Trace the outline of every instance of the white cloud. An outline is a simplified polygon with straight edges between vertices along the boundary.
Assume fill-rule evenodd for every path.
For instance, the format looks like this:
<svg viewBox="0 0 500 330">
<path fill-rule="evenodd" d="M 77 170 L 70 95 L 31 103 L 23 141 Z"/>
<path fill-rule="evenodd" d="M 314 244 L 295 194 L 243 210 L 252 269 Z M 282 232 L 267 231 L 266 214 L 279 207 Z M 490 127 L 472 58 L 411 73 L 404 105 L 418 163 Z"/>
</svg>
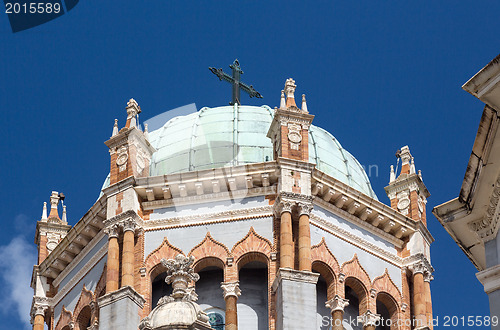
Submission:
<svg viewBox="0 0 500 330">
<path fill-rule="evenodd" d="M 33 266 L 36 262 L 36 256 L 37 254 L 35 245 L 27 241 L 25 237 L 21 235 L 12 239 L 9 244 L 0 246 L 0 278 L 3 284 L 0 290 L 0 303 L 1 305 L 0 312 L 4 314 L 10 314 L 17 313 L 19 320 L 24 324 L 26 329 L 30 329 L 30 311 L 33 294 L 33 290 L 30 286 L 31 277 Z"/>
</svg>

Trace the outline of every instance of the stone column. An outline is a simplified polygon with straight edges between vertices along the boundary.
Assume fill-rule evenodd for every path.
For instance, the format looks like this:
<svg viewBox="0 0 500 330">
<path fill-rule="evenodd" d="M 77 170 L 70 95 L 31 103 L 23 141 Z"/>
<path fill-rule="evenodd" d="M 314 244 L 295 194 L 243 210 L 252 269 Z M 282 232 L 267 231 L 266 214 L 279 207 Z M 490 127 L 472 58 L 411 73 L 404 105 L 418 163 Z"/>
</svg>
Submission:
<svg viewBox="0 0 500 330">
<path fill-rule="evenodd" d="M 133 220 L 129 219 L 123 223 L 123 230 L 124 234 L 123 239 L 122 264 L 122 276 L 121 287 L 128 286 L 134 287 L 134 251 L 135 229 L 136 225 Z"/>
<path fill-rule="evenodd" d="M 225 326 L 225 330 L 237 330 L 238 326 L 237 317 L 237 298 L 241 295 L 241 291 L 239 287 L 239 281 L 229 283 L 224 283 L 226 282 L 221 283 L 221 287 L 223 290 L 224 299 L 226 303 Z"/>
<path fill-rule="evenodd" d="M 378 322 L 379 322 L 381 318 L 379 314 L 374 314 L 369 309 L 366 313 L 358 317 L 358 322 L 361 322 L 363 325 L 363 330 L 375 330 Z"/>
<path fill-rule="evenodd" d="M 106 293 L 115 292 L 119 287 L 119 244 L 118 242 L 119 226 L 115 224 L 105 229 L 108 236 L 108 245 L 107 262 L 106 285 Z"/>
<path fill-rule="evenodd" d="M 33 330 L 44 330 L 45 319 L 45 315 L 49 307 L 48 303 L 47 298 L 34 296 L 32 306 L 31 313 L 33 328 Z"/>
<path fill-rule="evenodd" d="M 306 203 L 299 203 L 299 221 L 298 236 L 299 270 L 304 271 L 311 271 L 311 244 L 310 227 L 309 218 L 313 207 L 312 204 Z"/>
<path fill-rule="evenodd" d="M 427 272 L 424 279 L 425 285 L 425 292 L 426 312 L 426 317 L 428 321 L 428 325 L 430 329 L 433 329 L 432 320 L 433 316 L 432 309 L 432 299 L 431 294 L 430 283 L 433 279 L 433 278 L 432 274 L 428 273 Z"/>
<path fill-rule="evenodd" d="M 346 299 L 341 298 L 339 295 L 335 295 L 335 297 L 325 303 L 326 307 L 331 309 L 332 321 L 332 330 L 342 330 L 344 329 L 343 324 L 343 318 L 344 310 L 349 304 L 348 300 Z"/>
<path fill-rule="evenodd" d="M 294 249 L 292 231 L 292 215 L 291 215 L 293 203 L 288 201 L 282 201 L 280 207 L 281 205 L 280 239 L 280 268 L 285 268 L 294 269 L 294 262 L 293 253 Z"/>
<path fill-rule="evenodd" d="M 430 285 L 429 288 L 429 294 L 427 294 L 425 279 L 426 276 L 431 276 L 433 269 L 431 265 L 423 255 L 417 256 L 417 261 L 410 265 L 410 269 L 412 270 L 413 274 L 413 311 L 415 319 L 416 324 L 415 325 L 416 329 L 429 329 L 427 315 L 428 317 L 427 302 L 427 296 L 430 300 Z"/>
</svg>

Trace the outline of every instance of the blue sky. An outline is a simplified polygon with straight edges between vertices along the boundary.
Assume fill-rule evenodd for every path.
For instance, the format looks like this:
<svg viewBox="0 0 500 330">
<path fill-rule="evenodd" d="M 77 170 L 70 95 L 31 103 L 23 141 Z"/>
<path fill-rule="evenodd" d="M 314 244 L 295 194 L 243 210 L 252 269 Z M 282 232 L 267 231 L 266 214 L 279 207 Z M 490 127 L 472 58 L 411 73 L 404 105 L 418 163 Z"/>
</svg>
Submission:
<svg viewBox="0 0 500 330">
<path fill-rule="evenodd" d="M 432 247 L 432 261 L 436 270 L 432 286 L 434 315 L 489 315 L 487 297 L 475 276 L 476 270 L 430 212 L 433 207 L 458 195 L 484 104 L 461 89 L 461 85 L 499 53 L 499 1 L 314 1 L 178 1 L 158 0 L 130 2 L 82 0 L 72 11 L 51 22 L 13 35 L 5 14 L 0 12 L 0 108 L 3 128 L 0 132 L 1 169 L 0 184 L 1 188 L 0 274 L 5 285 L 0 290 L 2 329 L 22 329 L 21 314 L 27 321 L 31 291 L 27 289 L 35 247 L 33 243 L 35 225 L 52 190 L 65 192 L 70 224 L 74 224 L 92 205 L 109 170 L 109 154 L 104 142 L 111 133 L 114 117 L 124 121 L 126 100 L 133 97 L 140 103 L 145 119 L 182 105 L 196 103 L 197 107 L 228 105 L 231 95 L 229 86 L 220 82 L 208 70 L 209 66 L 226 67 L 237 57 L 245 72 L 242 78 L 265 96 L 263 100 L 242 98 L 244 104 L 277 106 L 285 78 L 294 77 L 298 94 L 307 94 L 309 111 L 317 116 L 313 123 L 328 130 L 364 165 L 377 165 L 380 173 L 372 173 L 371 182 L 380 200 L 388 204 L 383 188 L 388 182 L 389 166 L 395 163 L 394 151 L 408 143 L 431 194 L 428 205 L 429 228 L 436 240 Z"/>
</svg>

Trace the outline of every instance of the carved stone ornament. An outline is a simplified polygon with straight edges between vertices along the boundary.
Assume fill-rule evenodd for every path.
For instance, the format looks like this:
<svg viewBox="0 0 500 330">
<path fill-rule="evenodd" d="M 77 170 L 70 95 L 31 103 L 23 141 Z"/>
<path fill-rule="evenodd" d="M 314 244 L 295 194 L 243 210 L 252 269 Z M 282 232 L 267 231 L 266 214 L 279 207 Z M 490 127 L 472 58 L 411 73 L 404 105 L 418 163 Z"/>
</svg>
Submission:
<svg viewBox="0 0 500 330">
<path fill-rule="evenodd" d="M 119 167 L 119 171 L 121 171 L 125 170 L 127 161 L 128 159 L 128 152 L 126 147 L 124 146 L 123 146 L 119 148 L 117 152 L 118 153 L 116 161 L 116 163 Z"/>
<path fill-rule="evenodd" d="M 129 219 L 124 220 L 118 224 L 122 227 L 124 232 L 127 231 L 135 231 L 136 227 L 137 226 L 135 221 L 134 220 L 129 218 Z"/>
<path fill-rule="evenodd" d="M 310 216 L 311 212 L 312 212 L 313 206 L 312 204 L 308 203 L 299 202 L 298 205 L 299 212 L 299 216 L 302 215 L 306 215 Z"/>
<path fill-rule="evenodd" d="M 295 202 L 284 200 L 279 202 L 279 213 L 281 214 L 285 212 L 287 212 L 291 213 L 292 211 L 293 206 L 295 205 Z"/>
<path fill-rule="evenodd" d="M 108 236 L 110 238 L 115 237 L 113 238 L 117 238 L 119 235 L 120 226 L 118 224 L 114 224 L 105 228 L 104 231 Z"/>
<path fill-rule="evenodd" d="M 188 258 L 181 254 L 172 259 L 162 259 L 161 263 L 166 268 L 167 276 L 165 280 L 167 284 L 172 284 L 173 290 L 172 295 L 162 297 L 156 306 L 149 315 L 142 319 L 139 325 L 140 330 L 188 329 L 207 330 L 211 328 L 208 315 L 202 311 L 200 307 L 196 302 L 197 296 L 193 287 L 187 287 L 190 280 L 195 282 L 199 280 L 199 275 L 195 273 L 192 267 L 194 260 L 193 256 Z"/>
<path fill-rule="evenodd" d="M 239 281 L 235 281 L 237 282 L 227 283 L 221 283 L 221 287 L 223 290 L 223 295 L 224 299 L 225 299 L 230 296 L 233 296 L 238 297 L 241 295 L 241 291 L 239 287 Z"/>
<path fill-rule="evenodd" d="M 408 198 L 404 198 L 400 200 L 399 201 L 397 205 L 399 211 L 403 211 L 403 210 L 407 209 L 410 203 L 410 200 Z"/>
<path fill-rule="evenodd" d="M 43 297 L 34 296 L 33 299 L 31 309 L 31 318 L 32 322 L 33 322 L 36 315 L 40 315 L 45 316 L 45 314 L 50 308 L 50 307 L 48 299 L 49 298 Z"/>
<path fill-rule="evenodd" d="M 167 276 L 165 280 L 166 284 L 172 284 L 173 290 L 171 297 L 175 298 L 173 299 L 183 298 L 189 294 L 188 289 L 188 282 L 191 281 L 197 282 L 200 278 L 198 274 L 194 272 L 193 268 L 191 267 L 195 260 L 193 256 L 191 256 L 188 258 L 183 255 L 179 254 L 175 259 L 168 259 L 170 260 L 162 259 L 161 261 L 162 265 L 167 269 Z"/>
<path fill-rule="evenodd" d="M 335 295 L 335 297 L 325 303 L 325 306 L 330 309 L 332 313 L 335 311 L 341 311 L 343 312 L 345 308 L 349 305 L 349 301 L 346 299 L 341 298 L 339 295 Z"/>
<path fill-rule="evenodd" d="M 137 172 L 141 173 L 145 167 L 146 165 L 146 157 L 142 149 L 138 149 L 136 157 L 136 160 Z"/>
<path fill-rule="evenodd" d="M 366 310 L 368 311 L 364 314 L 359 316 L 358 317 L 357 321 L 362 323 L 364 327 L 373 326 L 377 326 L 381 318 L 381 315 L 372 313 L 370 310 Z"/>
</svg>

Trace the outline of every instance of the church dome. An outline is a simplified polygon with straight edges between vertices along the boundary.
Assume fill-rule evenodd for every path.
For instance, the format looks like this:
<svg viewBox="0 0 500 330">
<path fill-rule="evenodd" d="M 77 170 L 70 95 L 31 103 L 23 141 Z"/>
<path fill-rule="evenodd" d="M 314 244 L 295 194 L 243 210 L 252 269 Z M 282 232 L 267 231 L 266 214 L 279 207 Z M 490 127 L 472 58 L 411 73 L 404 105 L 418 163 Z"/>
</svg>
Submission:
<svg viewBox="0 0 500 330">
<path fill-rule="evenodd" d="M 271 140 L 266 136 L 274 116 L 274 110 L 267 106 L 224 106 L 213 108 L 205 107 L 195 113 L 170 119 L 160 128 L 149 133 L 149 139 L 153 147 L 157 150 L 153 155 L 150 168 L 150 176 L 163 175 L 269 161 L 273 160 L 273 152 Z M 317 169 L 373 198 L 377 198 L 371 186 L 369 179 L 360 163 L 346 150 L 341 145 L 336 138 L 324 129 L 311 125 L 309 132 L 309 162 L 315 164 Z"/>
</svg>

